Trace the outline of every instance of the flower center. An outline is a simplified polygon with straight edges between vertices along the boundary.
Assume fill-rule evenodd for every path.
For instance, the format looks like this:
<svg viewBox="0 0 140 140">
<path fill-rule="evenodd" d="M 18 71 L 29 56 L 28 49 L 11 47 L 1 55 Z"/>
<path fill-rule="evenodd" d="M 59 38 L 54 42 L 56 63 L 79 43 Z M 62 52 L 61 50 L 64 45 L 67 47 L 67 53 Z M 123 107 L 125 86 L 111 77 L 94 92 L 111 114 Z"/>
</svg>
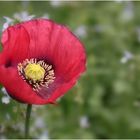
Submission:
<svg viewBox="0 0 140 140">
<path fill-rule="evenodd" d="M 37 64 L 33 63 L 35 64 L 28 64 L 24 70 L 25 71 L 25 75 L 27 78 L 32 80 L 35 81 L 43 79 L 45 74 L 45 69 L 44 68 L 39 65 L 41 64 Z"/>
<path fill-rule="evenodd" d="M 38 92 L 41 87 L 47 87 L 47 89 L 49 85 L 54 82 L 55 77 L 54 75 L 54 71 L 51 65 L 49 65 L 42 60 L 38 61 L 36 60 L 38 59 L 31 59 L 29 60 L 28 59 L 24 60 L 21 64 L 20 62 L 17 67 L 18 69 L 19 74 L 23 79 L 25 81 L 30 85 L 32 86 L 33 90 L 37 91 Z"/>
</svg>

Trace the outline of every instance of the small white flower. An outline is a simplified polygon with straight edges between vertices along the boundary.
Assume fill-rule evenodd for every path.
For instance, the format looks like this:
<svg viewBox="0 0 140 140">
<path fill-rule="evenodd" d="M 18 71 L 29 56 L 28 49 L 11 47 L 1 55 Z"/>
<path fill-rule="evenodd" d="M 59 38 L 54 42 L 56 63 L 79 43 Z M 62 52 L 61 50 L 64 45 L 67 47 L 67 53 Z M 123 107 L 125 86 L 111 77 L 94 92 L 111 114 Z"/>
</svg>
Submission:
<svg viewBox="0 0 140 140">
<path fill-rule="evenodd" d="M 82 25 L 80 26 L 75 30 L 75 34 L 79 36 L 80 37 L 85 37 L 87 35 L 86 26 Z"/>
<path fill-rule="evenodd" d="M 37 118 L 35 122 L 35 126 L 38 128 L 44 128 L 45 126 L 44 122 L 42 118 Z"/>
<path fill-rule="evenodd" d="M 7 104 L 11 103 L 10 102 L 10 97 L 7 92 L 5 88 L 3 87 L 2 86 L 1 90 L 4 95 L 1 100 L 2 100 L 2 103 Z"/>
<path fill-rule="evenodd" d="M 127 61 L 128 60 L 124 57 L 122 57 L 120 61 L 122 62 L 120 63 L 126 63 Z"/>
<path fill-rule="evenodd" d="M 80 119 L 80 126 L 83 128 L 88 128 L 89 126 L 89 121 L 87 116 L 82 116 Z"/>
<path fill-rule="evenodd" d="M 27 21 L 32 19 L 36 16 L 34 15 L 28 15 L 30 14 L 26 11 L 22 11 L 24 12 L 16 13 L 12 16 L 17 20 L 20 21 Z"/>
<path fill-rule="evenodd" d="M 16 13 L 12 16 L 14 17 L 12 18 L 5 16 L 4 15 L 4 19 L 7 21 L 3 24 L 2 31 L 3 31 L 9 27 L 9 26 L 14 24 L 15 20 L 22 21 L 27 21 L 32 19 L 36 16 L 34 15 L 28 15 L 30 14 L 26 11 L 22 11 L 24 12 Z"/>
<path fill-rule="evenodd" d="M 61 6 L 62 2 L 61 0 L 51 0 L 50 3 L 53 7 L 57 7 Z"/>
<path fill-rule="evenodd" d="M 45 131 L 41 134 L 39 139 L 42 139 L 40 140 L 44 139 L 48 139 L 49 140 L 48 131 L 47 130 Z"/>
<path fill-rule="evenodd" d="M 5 88 L 3 87 L 2 86 L 1 90 L 4 95 L 9 96 Z"/>
<path fill-rule="evenodd" d="M 125 63 L 132 59 L 133 58 L 133 54 L 128 51 L 125 51 L 123 56 L 120 61 L 121 63 Z"/>
<path fill-rule="evenodd" d="M 9 27 L 9 26 L 13 24 L 14 20 L 8 17 L 4 16 L 4 19 L 7 21 L 3 24 L 2 31 L 3 31 Z"/>
<path fill-rule="evenodd" d="M 134 9 L 133 4 L 133 3 L 129 1 L 130 2 L 127 2 L 121 15 L 122 20 L 129 21 L 133 19 L 134 14 L 133 9 Z"/>
<path fill-rule="evenodd" d="M 2 99 L 2 103 L 7 104 L 11 103 L 10 102 L 10 98 L 7 96 L 3 96 Z"/>
<path fill-rule="evenodd" d="M 49 19 L 49 14 L 44 14 L 42 17 L 42 18 Z"/>
</svg>

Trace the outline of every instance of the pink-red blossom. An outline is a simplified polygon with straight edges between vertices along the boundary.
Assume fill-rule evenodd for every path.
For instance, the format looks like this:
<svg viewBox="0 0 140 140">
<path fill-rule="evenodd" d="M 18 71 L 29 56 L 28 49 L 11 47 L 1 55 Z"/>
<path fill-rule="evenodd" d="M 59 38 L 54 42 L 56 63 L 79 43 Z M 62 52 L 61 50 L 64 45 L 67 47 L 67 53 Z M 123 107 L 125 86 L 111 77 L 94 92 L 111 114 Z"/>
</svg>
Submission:
<svg viewBox="0 0 140 140">
<path fill-rule="evenodd" d="M 55 103 L 56 99 L 65 94 L 69 89 L 73 87 L 79 77 L 85 70 L 86 57 L 84 48 L 82 44 L 76 36 L 66 27 L 62 25 L 57 24 L 50 20 L 40 19 L 37 19 L 17 24 L 6 29 L 2 34 L 2 40 L 1 38 L 2 46 L 2 51 L 0 54 L 0 82 L 6 89 L 9 95 L 13 98 L 23 103 L 34 104 L 42 104 Z"/>
</svg>

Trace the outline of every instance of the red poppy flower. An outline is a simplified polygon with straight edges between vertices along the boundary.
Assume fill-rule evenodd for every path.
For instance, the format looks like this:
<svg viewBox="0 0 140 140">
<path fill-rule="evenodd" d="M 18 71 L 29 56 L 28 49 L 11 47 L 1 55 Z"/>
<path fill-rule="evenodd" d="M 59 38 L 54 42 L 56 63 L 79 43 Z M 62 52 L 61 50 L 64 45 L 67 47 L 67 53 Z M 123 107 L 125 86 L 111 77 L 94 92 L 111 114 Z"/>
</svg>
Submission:
<svg viewBox="0 0 140 140">
<path fill-rule="evenodd" d="M 3 50 L 0 54 L 0 82 L 6 89 L 10 96 L 18 101 L 25 103 L 32 104 L 41 104 L 54 103 L 56 99 L 63 95 L 75 84 L 77 80 L 81 73 L 85 71 L 85 64 L 86 60 L 85 53 L 83 46 L 77 38 L 70 32 L 68 28 L 62 25 L 57 24 L 52 21 L 43 19 L 38 19 L 25 22 L 21 23 L 10 27 L 2 33 L 2 42 Z"/>
</svg>

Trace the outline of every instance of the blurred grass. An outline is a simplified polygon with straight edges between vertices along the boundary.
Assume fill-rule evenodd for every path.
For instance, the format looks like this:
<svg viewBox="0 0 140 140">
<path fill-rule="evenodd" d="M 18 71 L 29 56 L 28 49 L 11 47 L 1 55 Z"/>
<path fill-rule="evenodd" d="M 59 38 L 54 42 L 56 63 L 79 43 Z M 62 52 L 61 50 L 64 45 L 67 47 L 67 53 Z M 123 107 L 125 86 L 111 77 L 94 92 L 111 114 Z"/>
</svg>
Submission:
<svg viewBox="0 0 140 140">
<path fill-rule="evenodd" d="M 50 19 L 62 24 L 66 25 L 74 32 L 78 34 L 80 39 L 85 45 L 87 56 L 87 71 L 80 79 L 74 88 L 67 93 L 59 102 L 57 106 L 50 105 L 42 106 L 34 106 L 32 116 L 31 137 L 36 138 L 46 137 L 53 138 L 140 138 L 140 102 L 139 104 L 140 96 L 140 48 L 140 35 L 139 31 L 140 27 L 140 2 L 62 2 L 58 4 L 51 2 L 20 1 L 16 2 L 0 1 L 0 27 L 1 29 L 4 22 L 3 16 L 7 16 L 12 17 L 14 13 L 24 11 L 24 10 L 39 17 L 43 16 L 44 14 L 48 14 Z M 11 102 L 7 105 L 0 102 L 0 138 L 23 138 L 23 132 L 25 105 L 21 105 L 12 99 Z M 128 51 L 133 54 L 133 58 L 125 63 L 120 63 L 125 51 Z M 88 127 L 81 127 L 80 120 L 83 116 L 87 117 L 89 123 Z M 83 35 L 76 32 L 77 28 L 82 26 L 86 27 L 83 31 L 87 33 Z M 0 99 L 2 98 L 3 94 L 0 94 Z"/>
</svg>

